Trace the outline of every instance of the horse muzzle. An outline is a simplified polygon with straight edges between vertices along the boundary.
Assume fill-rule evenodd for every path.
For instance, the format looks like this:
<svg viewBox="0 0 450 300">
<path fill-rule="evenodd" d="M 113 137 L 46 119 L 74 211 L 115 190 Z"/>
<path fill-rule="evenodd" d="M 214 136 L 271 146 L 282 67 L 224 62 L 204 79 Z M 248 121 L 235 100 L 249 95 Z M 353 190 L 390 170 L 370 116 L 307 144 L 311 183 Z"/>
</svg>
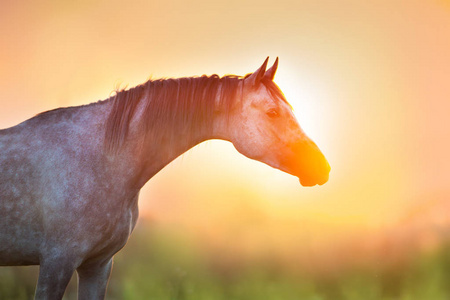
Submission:
<svg viewBox="0 0 450 300">
<path fill-rule="evenodd" d="M 313 141 L 307 140 L 297 144 L 293 148 L 294 158 L 290 159 L 286 164 L 289 173 L 298 177 L 301 185 L 311 187 L 309 186 L 322 185 L 328 181 L 331 168 L 325 157 Z"/>
<path fill-rule="evenodd" d="M 328 181 L 329 177 L 329 172 L 328 172 L 314 178 L 306 177 L 299 177 L 299 181 L 302 186 L 309 187 L 317 185 L 322 185 L 326 183 Z"/>
</svg>

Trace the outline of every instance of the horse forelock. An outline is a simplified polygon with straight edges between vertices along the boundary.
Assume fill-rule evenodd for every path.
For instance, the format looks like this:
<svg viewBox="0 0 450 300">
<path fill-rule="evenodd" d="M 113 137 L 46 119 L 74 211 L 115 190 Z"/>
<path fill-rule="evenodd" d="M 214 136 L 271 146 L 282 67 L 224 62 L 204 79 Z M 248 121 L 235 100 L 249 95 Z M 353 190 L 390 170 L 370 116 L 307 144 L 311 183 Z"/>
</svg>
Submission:
<svg viewBox="0 0 450 300">
<path fill-rule="evenodd" d="M 208 76 L 204 75 L 200 77 L 190 77 L 149 80 L 145 83 L 127 90 L 117 91 L 112 98 L 113 106 L 106 123 L 105 146 L 109 151 L 114 151 L 120 148 L 127 138 L 130 123 L 140 102 L 145 101 L 143 114 L 140 121 L 145 134 L 150 135 L 156 143 L 162 141 L 173 143 L 181 135 L 188 140 L 194 135 L 212 130 L 212 124 L 214 112 L 218 105 L 228 119 L 242 77 L 232 75 L 220 77 L 216 75 Z"/>
</svg>

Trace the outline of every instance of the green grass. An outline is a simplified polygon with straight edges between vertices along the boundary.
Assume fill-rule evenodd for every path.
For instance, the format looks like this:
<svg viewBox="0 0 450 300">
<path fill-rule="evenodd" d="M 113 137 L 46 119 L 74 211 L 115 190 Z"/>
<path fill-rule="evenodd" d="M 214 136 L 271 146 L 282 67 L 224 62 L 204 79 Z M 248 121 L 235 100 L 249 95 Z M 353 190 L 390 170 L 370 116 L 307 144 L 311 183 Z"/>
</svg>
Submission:
<svg viewBox="0 0 450 300">
<path fill-rule="evenodd" d="M 418 255 L 410 264 L 395 268 L 349 268 L 339 273 L 316 275 L 315 276 L 278 267 L 275 262 L 231 263 L 220 263 L 223 257 L 221 253 L 204 257 L 198 249 L 201 245 L 194 246 L 184 239 L 153 230 L 138 229 L 126 247 L 116 257 L 106 299 L 200 300 L 262 300 L 292 300 L 296 299 L 309 300 L 376 300 L 441 300 L 450 299 L 450 247 L 445 247 L 435 253 L 426 255 Z M 32 299 L 37 278 L 38 267 L 0 267 L 0 299 Z M 76 299 L 76 281 L 74 277 L 66 292 L 65 300 Z"/>
</svg>

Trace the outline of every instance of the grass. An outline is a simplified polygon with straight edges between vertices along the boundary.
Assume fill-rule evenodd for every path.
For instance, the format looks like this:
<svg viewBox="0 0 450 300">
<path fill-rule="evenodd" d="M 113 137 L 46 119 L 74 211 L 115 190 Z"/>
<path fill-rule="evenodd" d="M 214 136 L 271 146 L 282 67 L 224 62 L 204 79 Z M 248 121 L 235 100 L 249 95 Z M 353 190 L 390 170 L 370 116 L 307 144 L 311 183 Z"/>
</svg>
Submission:
<svg viewBox="0 0 450 300">
<path fill-rule="evenodd" d="M 220 253 L 205 256 L 186 240 L 146 229 L 139 229 L 134 234 L 127 246 L 116 256 L 113 271 L 108 290 L 107 299 L 132 299 L 177 300 L 262 300 L 329 300 L 395 300 L 439 300 L 450 299 L 450 247 L 444 247 L 434 253 L 417 255 L 410 264 L 395 268 L 350 268 L 331 274 L 312 275 L 277 266 L 276 261 L 268 262 L 263 261 L 248 263 L 220 263 L 224 256 Z M 37 278 L 38 267 L 0 267 L 0 299 L 32 299 Z M 65 299 L 76 299 L 76 281 L 75 275 L 66 292 Z"/>
</svg>

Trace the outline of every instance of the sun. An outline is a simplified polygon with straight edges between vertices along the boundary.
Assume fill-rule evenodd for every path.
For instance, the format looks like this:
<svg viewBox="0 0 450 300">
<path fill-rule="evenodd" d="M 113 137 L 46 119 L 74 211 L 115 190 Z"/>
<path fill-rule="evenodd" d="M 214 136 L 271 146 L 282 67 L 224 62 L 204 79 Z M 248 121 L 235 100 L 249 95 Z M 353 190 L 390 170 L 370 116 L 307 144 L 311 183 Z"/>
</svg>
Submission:
<svg viewBox="0 0 450 300">
<path fill-rule="evenodd" d="M 282 66 L 276 76 L 275 81 L 282 91 L 286 98 L 293 108 L 296 117 L 301 127 L 310 138 L 321 143 L 329 139 L 329 127 L 332 123 L 331 120 L 333 116 L 333 108 L 329 103 L 331 98 L 328 88 L 316 78 L 312 77 L 308 77 L 307 72 L 296 72 L 288 67 Z"/>
</svg>

